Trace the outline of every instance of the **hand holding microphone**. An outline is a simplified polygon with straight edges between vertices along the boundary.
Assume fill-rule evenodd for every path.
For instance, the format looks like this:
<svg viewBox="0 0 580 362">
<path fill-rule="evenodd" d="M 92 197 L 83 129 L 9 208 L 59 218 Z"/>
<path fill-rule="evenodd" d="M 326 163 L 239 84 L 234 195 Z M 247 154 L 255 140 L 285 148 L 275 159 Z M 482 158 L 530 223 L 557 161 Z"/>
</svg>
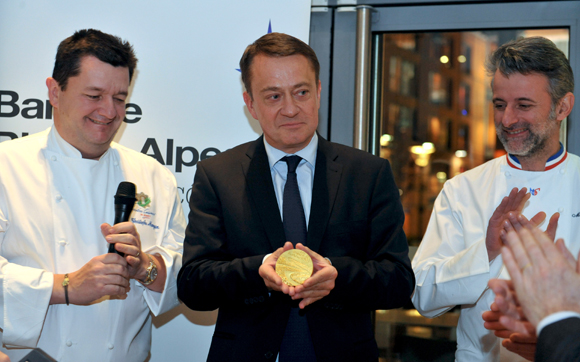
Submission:
<svg viewBox="0 0 580 362">
<path fill-rule="evenodd" d="M 130 279 L 136 279 L 151 289 L 160 292 L 165 288 L 163 283 L 153 283 L 158 274 L 157 264 L 162 267 L 159 272 L 161 279 L 165 280 L 165 270 L 163 261 L 154 261 L 155 257 L 142 253 L 140 236 L 134 224 L 128 222 L 136 200 L 135 195 L 136 186 L 129 182 L 121 182 L 115 196 L 115 217 L 113 226 L 103 222 L 100 227 L 102 234 L 110 245 L 107 254 L 96 256 L 78 270 L 64 275 L 68 279 L 66 287 L 63 281 L 63 275 L 59 275 L 58 283 L 63 283 L 64 295 L 51 300 L 51 304 L 60 303 L 87 305 L 107 295 L 125 299 L 130 289 Z"/>
<path fill-rule="evenodd" d="M 136 201 L 135 194 L 135 184 L 128 182 L 121 182 L 115 196 L 115 218 L 113 227 L 105 223 L 101 225 L 101 231 L 103 235 L 110 244 L 107 254 L 96 256 L 78 270 L 59 276 L 58 283 L 64 287 L 64 300 L 51 300 L 51 304 L 56 303 L 87 305 L 107 295 L 124 299 L 130 289 L 129 279 L 133 277 L 141 264 L 139 256 L 141 248 L 139 235 L 133 223 L 128 223 L 133 207 Z M 122 252 L 114 247 L 117 242 Z M 122 258 L 110 254 L 119 254 Z"/>
<path fill-rule="evenodd" d="M 106 223 L 101 225 L 101 230 L 106 239 L 110 244 L 108 253 L 116 253 L 124 257 L 128 265 L 129 277 L 134 279 L 140 271 L 147 270 L 149 263 L 149 259 L 145 254 L 141 255 L 141 243 L 139 234 L 134 224 L 128 222 L 136 200 L 135 194 L 136 188 L 132 182 L 120 182 L 115 198 L 115 212 L 114 227 Z"/>
<path fill-rule="evenodd" d="M 119 184 L 116 195 L 114 196 L 115 200 L 115 214 L 114 225 L 123 222 L 129 221 L 132 210 L 136 201 L 136 188 L 134 183 L 124 181 Z M 116 253 L 122 256 L 125 254 L 115 249 L 115 243 L 110 243 L 108 253 Z"/>
</svg>

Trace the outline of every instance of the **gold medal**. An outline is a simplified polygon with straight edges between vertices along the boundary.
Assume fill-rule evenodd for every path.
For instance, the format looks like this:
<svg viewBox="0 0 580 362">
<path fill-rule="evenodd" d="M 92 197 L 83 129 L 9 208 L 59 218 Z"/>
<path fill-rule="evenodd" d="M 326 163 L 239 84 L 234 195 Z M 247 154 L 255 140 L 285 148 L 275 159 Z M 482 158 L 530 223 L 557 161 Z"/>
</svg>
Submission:
<svg viewBox="0 0 580 362">
<path fill-rule="evenodd" d="M 306 252 L 298 249 L 290 249 L 292 250 L 285 251 L 278 259 L 276 263 L 276 273 L 280 276 L 284 283 L 290 286 L 297 286 L 303 284 L 305 280 L 311 276 L 313 271 L 313 265 L 312 260 Z"/>
</svg>

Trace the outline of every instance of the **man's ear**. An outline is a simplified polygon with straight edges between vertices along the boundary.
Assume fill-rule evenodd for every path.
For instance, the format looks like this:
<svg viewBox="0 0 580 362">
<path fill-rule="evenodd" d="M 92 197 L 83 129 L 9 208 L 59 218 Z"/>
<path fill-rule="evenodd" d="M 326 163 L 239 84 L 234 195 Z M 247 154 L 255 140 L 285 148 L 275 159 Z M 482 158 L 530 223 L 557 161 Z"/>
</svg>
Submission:
<svg viewBox="0 0 580 362">
<path fill-rule="evenodd" d="M 575 99 L 574 94 L 570 92 L 568 92 L 560 101 L 557 107 L 556 108 L 556 118 L 559 122 L 560 121 L 567 117 L 571 112 L 573 108 Z"/>
<path fill-rule="evenodd" d="M 318 106 L 317 109 L 320 109 L 321 91 L 321 82 L 319 79 L 318 82 L 316 92 Z"/>
<path fill-rule="evenodd" d="M 254 119 L 258 120 L 257 114 L 253 106 L 253 101 L 252 97 L 248 92 L 244 92 L 243 94 L 243 98 L 246 105 L 250 113 Z"/>
<path fill-rule="evenodd" d="M 51 104 L 54 108 L 58 108 L 58 104 L 59 96 L 61 89 L 58 83 L 54 78 L 50 77 L 46 79 L 46 83 L 48 90 L 49 99 Z"/>
</svg>

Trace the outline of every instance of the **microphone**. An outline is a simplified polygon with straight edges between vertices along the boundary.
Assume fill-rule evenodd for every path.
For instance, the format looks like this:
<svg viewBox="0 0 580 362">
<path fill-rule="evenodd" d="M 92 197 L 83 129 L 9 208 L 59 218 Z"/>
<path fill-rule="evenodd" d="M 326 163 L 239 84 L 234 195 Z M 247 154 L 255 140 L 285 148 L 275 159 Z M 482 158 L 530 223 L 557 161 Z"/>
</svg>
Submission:
<svg viewBox="0 0 580 362">
<path fill-rule="evenodd" d="M 32 351 L 22 358 L 19 362 L 58 362 L 40 348 L 34 348 Z"/>
<path fill-rule="evenodd" d="M 115 200 L 115 214 L 114 225 L 123 222 L 129 221 L 130 215 L 133 209 L 135 202 L 137 201 L 135 196 L 136 188 L 135 184 L 128 182 L 124 181 L 119 184 L 116 195 L 114 196 Z M 115 249 L 115 243 L 110 243 L 108 253 L 116 253 L 124 257 L 124 253 L 120 252 Z"/>
</svg>

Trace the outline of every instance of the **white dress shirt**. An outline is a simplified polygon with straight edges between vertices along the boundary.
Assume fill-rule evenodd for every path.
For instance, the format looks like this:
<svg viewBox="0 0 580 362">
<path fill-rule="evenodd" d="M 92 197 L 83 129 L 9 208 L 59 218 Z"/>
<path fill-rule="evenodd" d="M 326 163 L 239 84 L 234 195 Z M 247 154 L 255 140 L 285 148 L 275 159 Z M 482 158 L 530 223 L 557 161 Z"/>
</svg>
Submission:
<svg viewBox="0 0 580 362">
<path fill-rule="evenodd" d="M 284 187 L 286 182 L 288 170 L 287 163 L 280 160 L 287 156 L 296 155 L 301 157 L 302 159 L 296 169 L 298 185 L 303 206 L 307 227 L 308 227 L 312 196 L 312 192 L 318 144 L 318 138 L 316 132 L 308 145 L 304 148 L 294 154 L 288 154 L 269 145 L 264 136 L 264 143 L 271 171 L 272 180 L 274 185 L 277 202 L 283 220 L 283 197 Z"/>
<path fill-rule="evenodd" d="M 287 179 L 288 167 L 286 162 L 280 160 L 284 157 L 294 155 L 300 156 L 302 159 L 296 169 L 297 179 L 301 200 L 303 205 L 307 228 L 308 228 L 309 218 L 311 208 L 312 192 L 316 159 L 316 155 L 318 147 L 318 138 L 316 132 L 308 145 L 304 148 L 294 154 L 288 154 L 271 146 L 264 136 L 264 143 L 271 171 L 272 180 L 274 185 L 276 197 L 279 208 L 280 214 L 283 220 L 283 201 L 284 187 Z M 264 260 L 271 254 L 267 254 L 263 260 Z M 276 362 L 280 359 L 278 355 Z"/>
</svg>

